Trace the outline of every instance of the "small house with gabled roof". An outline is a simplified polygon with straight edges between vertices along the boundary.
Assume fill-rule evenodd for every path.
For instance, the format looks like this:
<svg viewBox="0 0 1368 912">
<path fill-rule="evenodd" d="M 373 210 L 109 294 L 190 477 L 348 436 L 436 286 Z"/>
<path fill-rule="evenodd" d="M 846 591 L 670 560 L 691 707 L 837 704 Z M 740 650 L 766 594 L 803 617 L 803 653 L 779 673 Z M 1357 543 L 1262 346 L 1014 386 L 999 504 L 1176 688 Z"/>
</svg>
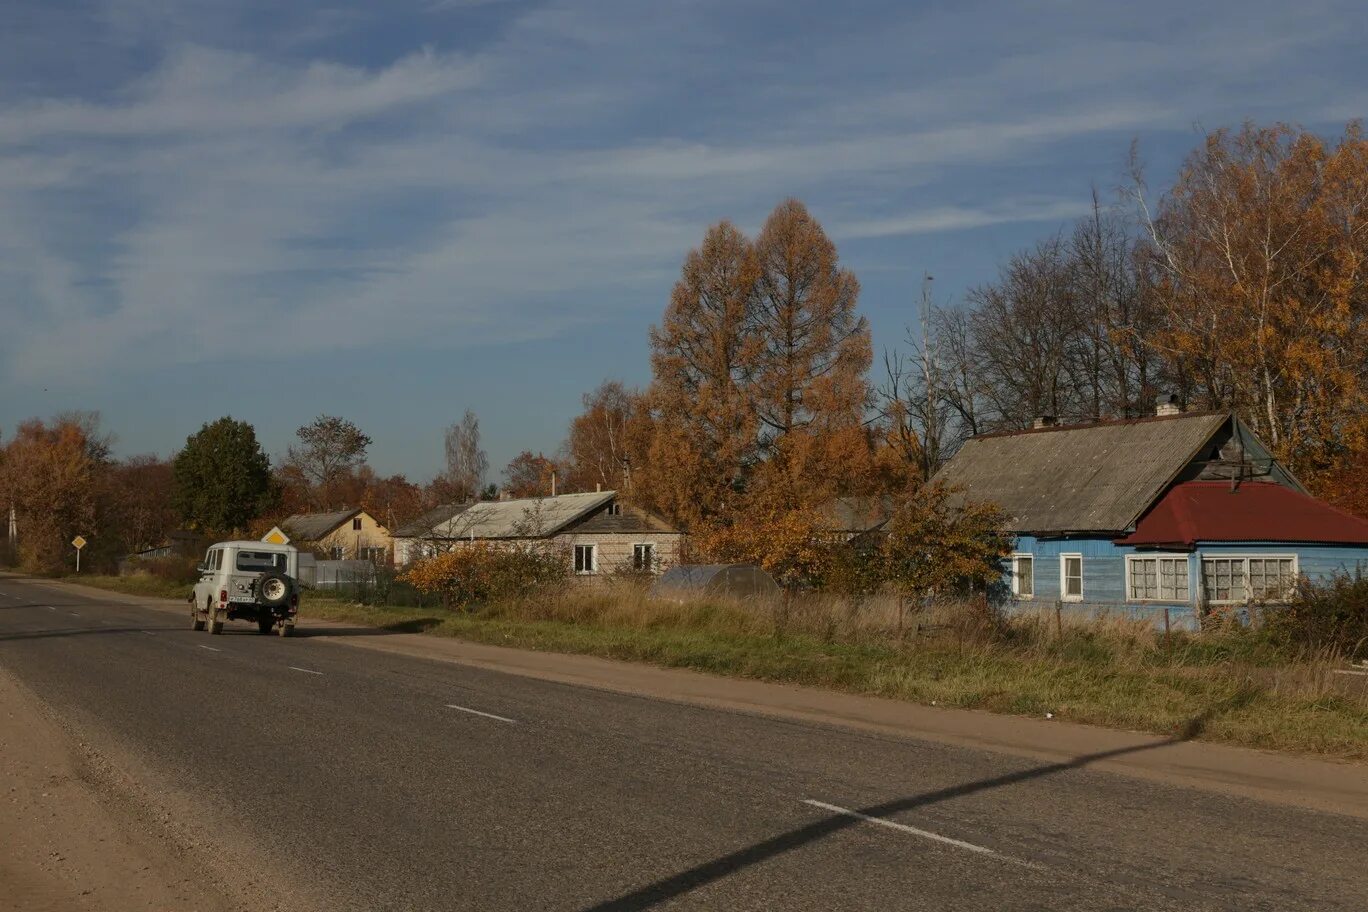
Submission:
<svg viewBox="0 0 1368 912">
<path fill-rule="evenodd" d="M 281 522 L 281 527 L 297 545 L 307 550 L 311 547 L 333 560 L 366 560 L 378 566 L 388 564 L 391 557 L 391 536 L 389 530 L 362 508 L 349 508 L 335 511 L 291 515 Z"/>
<path fill-rule="evenodd" d="M 446 505 L 435 509 L 397 530 L 394 536 L 396 563 L 402 566 L 416 559 L 478 542 L 511 545 L 538 543 L 565 550 L 577 577 L 592 577 L 619 572 L 658 572 L 680 562 L 684 534 L 650 511 L 622 501 L 615 490 Z"/>
<path fill-rule="evenodd" d="M 1005 510 L 1016 544 L 1006 567 L 1003 592 L 1018 604 L 1047 604 L 1162 618 L 1166 611 L 1173 626 L 1195 628 L 1208 610 L 1242 610 L 1251 603 L 1274 603 L 1285 598 L 1299 579 L 1319 580 L 1368 566 L 1368 522 L 1311 497 L 1238 417 L 1230 413 L 1181 413 L 1165 402 L 1153 417 L 1064 426 L 1042 419 L 1030 430 L 980 435 L 968 440 L 936 477 L 957 490 L 957 497 L 995 503 Z"/>
</svg>

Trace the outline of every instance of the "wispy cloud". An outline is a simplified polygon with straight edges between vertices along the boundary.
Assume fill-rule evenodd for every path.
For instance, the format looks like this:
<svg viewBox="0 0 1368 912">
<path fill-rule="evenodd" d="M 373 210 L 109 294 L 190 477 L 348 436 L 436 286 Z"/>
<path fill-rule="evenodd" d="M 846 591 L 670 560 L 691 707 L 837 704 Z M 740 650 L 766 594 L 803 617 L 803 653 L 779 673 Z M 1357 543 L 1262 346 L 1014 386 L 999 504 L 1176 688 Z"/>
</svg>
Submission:
<svg viewBox="0 0 1368 912">
<path fill-rule="evenodd" d="M 869 238 L 960 231 L 988 226 L 1022 222 L 1059 222 L 1078 218 L 1091 211 L 1091 201 L 1081 196 L 1068 199 L 1007 201 L 1002 204 L 986 208 L 966 207 L 936 207 L 877 219 L 840 223 L 835 229 L 839 236 L 850 239 Z"/>
<path fill-rule="evenodd" d="M 778 198 L 795 193 L 813 202 L 840 243 L 1069 219 L 1086 211 L 1089 174 L 1070 173 L 1068 149 L 1157 130 L 1186 130 L 1193 120 L 1256 114 L 1241 98 L 1285 98 L 1301 84 L 1280 71 L 1326 34 L 1270 7 L 1277 33 L 1253 25 L 1243 6 L 1198 22 L 1182 7 L 1150 23 L 1066 4 L 1041 12 L 920 12 L 892 3 L 871 10 L 867 20 L 812 11 L 780 20 L 718 0 L 668 6 L 436 0 L 409 9 L 420 22 L 397 38 L 400 9 L 389 9 L 383 38 L 344 33 L 329 46 L 333 27 L 366 29 L 366 8 L 333 9 L 323 33 L 301 21 L 253 47 L 251 17 L 242 13 L 211 40 L 220 13 L 189 5 L 178 14 L 175 40 L 106 75 L 110 87 L 81 93 L 29 90 L 0 104 L 0 295 L 11 302 L 0 344 L 10 379 L 33 383 L 57 376 L 133 374 L 150 366 L 364 347 L 451 347 L 555 335 L 588 322 L 651 321 L 683 253 L 717 217 L 754 224 Z M 155 41 L 153 8 L 141 0 L 111 0 L 104 23 L 139 49 Z M 499 22 L 472 39 L 460 26 L 475 7 Z M 451 34 L 424 31 L 450 19 Z"/>
</svg>

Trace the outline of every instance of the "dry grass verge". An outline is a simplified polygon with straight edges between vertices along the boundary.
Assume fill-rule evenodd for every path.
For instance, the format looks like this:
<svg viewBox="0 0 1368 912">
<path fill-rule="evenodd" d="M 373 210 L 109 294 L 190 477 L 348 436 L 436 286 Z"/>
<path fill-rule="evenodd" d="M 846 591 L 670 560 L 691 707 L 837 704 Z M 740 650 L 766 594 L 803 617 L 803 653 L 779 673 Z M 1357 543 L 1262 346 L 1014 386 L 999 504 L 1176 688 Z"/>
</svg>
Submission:
<svg viewBox="0 0 1368 912">
<path fill-rule="evenodd" d="M 814 596 L 773 603 L 739 603 L 715 598 L 681 603 L 651 600 L 637 587 L 624 584 L 597 590 L 576 588 L 459 611 L 363 606 L 311 592 L 303 601 L 304 616 L 530 649 L 586 654 L 763 680 L 818 686 L 938 705 L 1059 719 L 1158 733 L 1180 732 L 1194 717 L 1210 718 L 1200 737 L 1248 746 L 1368 761 L 1368 688 L 1352 688 L 1365 679 L 1334 675 L 1343 662 L 1330 653 L 1286 654 L 1259 631 L 1240 628 L 1199 635 L 1175 634 L 1169 641 L 1143 623 L 1126 620 L 1067 620 L 1057 633 L 1053 614 L 998 619 L 974 604 L 946 604 L 900 618 L 893 600 L 873 599 L 856 609 L 841 599 Z M 152 596 L 184 597 L 184 590 L 150 578 L 83 577 L 77 582 Z"/>
</svg>

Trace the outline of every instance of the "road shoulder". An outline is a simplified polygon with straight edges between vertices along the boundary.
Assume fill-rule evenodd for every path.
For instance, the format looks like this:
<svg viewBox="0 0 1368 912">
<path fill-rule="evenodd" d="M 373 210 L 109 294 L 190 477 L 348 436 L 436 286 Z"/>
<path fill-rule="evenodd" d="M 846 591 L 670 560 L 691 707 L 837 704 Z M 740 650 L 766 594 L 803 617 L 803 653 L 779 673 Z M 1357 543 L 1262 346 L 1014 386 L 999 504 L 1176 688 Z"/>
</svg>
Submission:
<svg viewBox="0 0 1368 912">
<path fill-rule="evenodd" d="M 0 884 L 0 912 L 44 912 L 50 910 L 165 910 L 217 912 L 231 908 L 198 875 L 192 863 L 158 827 L 121 807 L 113 770 L 99 768 L 98 760 L 84 753 L 48 714 L 41 703 L 0 667 L 0 743 L 0 779 L 3 783 L 5 810 L 0 815 Z"/>
<path fill-rule="evenodd" d="M 1368 819 L 1368 765 L 1137 733 L 1057 721 L 924 706 L 905 702 L 798 686 L 716 676 L 689 670 L 658 667 L 587 656 L 533 651 L 486 645 L 445 637 L 360 630 L 356 626 L 302 619 L 299 631 L 321 642 L 445 662 L 635 696 L 930 741 L 1123 774 L 1161 782 Z M 62 582 L 42 581 L 41 585 L 106 600 L 184 614 L 182 602 L 134 596 Z"/>
</svg>

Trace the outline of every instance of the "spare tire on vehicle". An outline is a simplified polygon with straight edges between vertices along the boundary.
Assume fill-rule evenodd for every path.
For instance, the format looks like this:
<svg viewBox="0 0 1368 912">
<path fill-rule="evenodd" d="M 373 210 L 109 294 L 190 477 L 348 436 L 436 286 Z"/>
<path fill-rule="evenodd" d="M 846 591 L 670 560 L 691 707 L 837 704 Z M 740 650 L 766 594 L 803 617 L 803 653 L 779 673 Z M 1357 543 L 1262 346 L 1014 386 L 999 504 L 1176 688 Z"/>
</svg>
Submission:
<svg viewBox="0 0 1368 912">
<path fill-rule="evenodd" d="M 269 607 L 278 607 L 284 605 L 289 597 L 289 584 L 288 579 L 284 574 L 273 572 L 266 572 L 258 579 L 256 587 L 259 603 Z"/>
</svg>

